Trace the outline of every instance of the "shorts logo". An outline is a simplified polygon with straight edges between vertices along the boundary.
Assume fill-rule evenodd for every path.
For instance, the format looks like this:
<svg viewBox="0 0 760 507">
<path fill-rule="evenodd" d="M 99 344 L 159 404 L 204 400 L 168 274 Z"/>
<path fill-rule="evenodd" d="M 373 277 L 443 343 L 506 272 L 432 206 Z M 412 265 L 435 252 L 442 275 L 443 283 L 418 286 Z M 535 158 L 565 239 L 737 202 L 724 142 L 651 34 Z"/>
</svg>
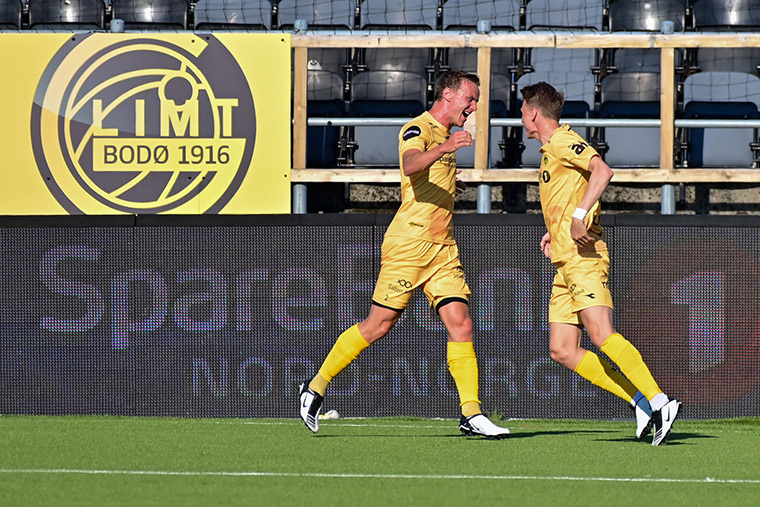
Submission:
<svg viewBox="0 0 760 507">
<path fill-rule="evenodd" d="M 39 82 L 33 106 L 31 130 L 34 154 L 41 175 L 58 202 L 70 213 L 107 213 L 112 210 L 128 213 L 218 213 L 235 193 L 246 175 L 252 157 L 256 131 L 256 119 L 253 98 L 245 76 L 231 53 L 214 36 L 165 38 L 138 36 L 114 39 L 102 34 L 73 36 L 52 59 Z"/>
<path fill-rule="evenodd" d="M 413 284 L 411 282 L 404 279 L 398 279 L 397 282 L 400 286 L 405 288 L 408 289 L 412 288 Z"/>
<path fill-rule="evenodd" d="M 406 141 L 413 138 L 421 135 L 421 131 L 419 127 L 415 126 L 411 126 L 404 132 L 402 137 L 404 141 Z"/>
</svg>

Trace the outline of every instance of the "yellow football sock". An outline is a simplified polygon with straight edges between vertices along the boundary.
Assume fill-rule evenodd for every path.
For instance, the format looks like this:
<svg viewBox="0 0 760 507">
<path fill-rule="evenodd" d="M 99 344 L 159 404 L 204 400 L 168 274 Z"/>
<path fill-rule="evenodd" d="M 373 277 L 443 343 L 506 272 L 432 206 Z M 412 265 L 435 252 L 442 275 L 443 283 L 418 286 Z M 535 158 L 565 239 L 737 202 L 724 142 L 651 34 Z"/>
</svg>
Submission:
<svg viewBox="0 0 760 507">
<path fill-rule="evenodd" d="M 309 385 L 309 389 L 323 396 L 325 395 L 326 389 L 329 383 L 321 374 L 317 374 L 312 380 Z"/>
<path fill-rule="evenodd" d="M 339 337 L 324 361 L 319 371 L 319 375 L 310 383 L 310 388 L 323 396 L 327 385 L 331 380 L 351 363 L 369 344 L 362 336 L 358 329 L 358 325 L 354 325 L 342 333 Z M 321 376 L 321 380 L 317 378 Z"/>
<path fill-rule="evenodd" d="M 478 397 L 479 386 L 478 385 L 478 370 L 474 347 L 472 342 L 448 342 L 447 347 L 447 361 L 449 369 L 457 387 L 460 399 L 460 404 L 464 415 L 468 417 L 475 414 L 480 413 L 480 401 Z M 472 406 L 477 404 L 477 410 Z"/>
<path fill-rule="evenodd" d="M 625 400 L 630 403 L 638 391 L 636 387 L 607 361 L 601 358 L 596 354 L 587 350 L 574 371 L 587 380 L 600 387 Z"/>
<path fill-rule="evenodd" d="M 649 401 L 656 395 L 662 392 L 642 358 L 638 350 L 619 333 L 614 333 L 608 337 L 606 341 L 602 344 L 601 349 L 610 359 L 616 363 L 622 372 L 631 382 Z"/>
</svg>

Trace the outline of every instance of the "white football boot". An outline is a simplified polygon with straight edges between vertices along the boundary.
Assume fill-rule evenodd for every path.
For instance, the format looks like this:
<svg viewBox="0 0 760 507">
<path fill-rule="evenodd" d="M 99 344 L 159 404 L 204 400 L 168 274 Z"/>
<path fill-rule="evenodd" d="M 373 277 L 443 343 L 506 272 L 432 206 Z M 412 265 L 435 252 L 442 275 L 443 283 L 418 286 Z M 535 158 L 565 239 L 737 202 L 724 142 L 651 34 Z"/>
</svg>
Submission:
<svg viewBox="0 0 760 507">
<path fill-rule="evenodd" d="M 309 388 L 307 383 L 300 384 L 299 406 L 300 416 L 306 426 L 314 433 L 318 432 L 319 428 L 319 415 L 324 398 L 320 395 Z"/>
<path fill-rule="evenodd" d="M 672 427 L 679 414 L 682 404 L 681 402 L 675 399 L 671 399 L 668 403 L 659 410 L 653 412 L 652 417 L 655 431 L 652 442 L 652 445 L 657 446 L 664 443 L 671 430 Z"/>
<path fill-rule="evenodd" d="M 499 439 L 506 438 L 510 433 L 510 429 L 497 426 L 492 422 L 483 414 L 477 414 L 469 417 L 462 416 L 460 419 L 459 428 L 462 433 L 468 436 L 483 436 L 489 439 Z"/>
</svg>

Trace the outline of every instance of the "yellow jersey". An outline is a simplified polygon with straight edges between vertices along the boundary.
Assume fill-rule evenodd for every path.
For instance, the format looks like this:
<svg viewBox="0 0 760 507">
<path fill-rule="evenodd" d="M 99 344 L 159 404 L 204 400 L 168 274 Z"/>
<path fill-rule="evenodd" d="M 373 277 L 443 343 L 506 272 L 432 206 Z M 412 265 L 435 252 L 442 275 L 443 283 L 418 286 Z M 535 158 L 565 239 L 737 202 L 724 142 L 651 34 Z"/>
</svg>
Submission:
<svg viewBox="0 0 760 507">
<path fill-rule="evenodd" d="M 579 250 L 570 235 L 572 215 L 586 193 L 589 178 L 591 173 L 588 169 L 591 159 L 599 153 L 565 123 L 553 132 L 550 138 L 539 150 L 542 154 L 539 176 L 540 201 L 546 226 L 551 238 L 551 261 L 555 263 L 579 254 L 597 251 L 607 251 L 607 246 L 603 239 L 603 231 L 600 225 L 600 204 L 598 200 L 588 212 L 585 222 L 589 234 L 595 241 Z"/>
<path fill-rule="evenodd" d="M 399 133 L 399 155 L 401 174 L 401 205 L 387 231 L 386 236 L 394 236 L 409 237 L 444 244 L 455 244 L 452 225 L 452 219 L 456 188 L 456 160 L 455 153 L 445 154 L 431 165 L 429 169 L 411 176 L 405 176 L 403 169 L 403 154 L 410 149 L 416 149 L 423 152 L 428 151 L 445 142 L 450 135 L 450 131 L 437 121 L 428 111 L 406 123 Z"/>
</svg>

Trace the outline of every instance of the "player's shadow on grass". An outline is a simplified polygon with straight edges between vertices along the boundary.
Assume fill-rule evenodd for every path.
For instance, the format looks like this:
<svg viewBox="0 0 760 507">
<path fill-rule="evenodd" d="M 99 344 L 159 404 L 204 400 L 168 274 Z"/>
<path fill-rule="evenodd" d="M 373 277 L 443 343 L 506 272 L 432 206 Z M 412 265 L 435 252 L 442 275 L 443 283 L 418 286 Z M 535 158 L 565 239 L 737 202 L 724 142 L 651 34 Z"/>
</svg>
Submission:
<svg viewBox="0 0 760 507">
<path fill-rule="evenodd" d="M 529 438 L 538 437 L 546 435 L 583 434 L 588 434 L 609 433 L 609 431 L 601 430 L 543 430 L 539 431 L 520 431 L 511 433 L 507 439 L 508 440 L 523 438 Z"/>
<path fill-rule="evenodd" d="M 611 433 L 611 431 L 599 430 L 547 430 L 542 431 L 511 433 L 507 438 L 501 439 L 506 441 L 523 438 L 530 438 L 545 435 L 582 434 L 607 433 Z M 331 438 L 335 437 L 350 438 L 412 438 L 410 434 L 396 433 L 392 434 L 319 434 L 314 436 L 317 438 Z M 413 435 L 413 438 L 467 438 L 475 440 L 488 440 L 487 438 L 479 436 L 467 436 L 460 433 L 454 434 Z"/>
<path fill-rule="evenodd" d="M 719 438 L 717 436 L 695 433 L 679 432 L 671 432 L 671 434 L 667 437 L 665 445 L 681 445 L 688 444 L 687 440 L 698 439 L 706 439 Z M 609 439 L 597 439 L 597 441 L 614 442 L 642 442 L 651 444 L 651 435 L 639 441 L 634 437 L 628 437 Z"/>
</svg>

